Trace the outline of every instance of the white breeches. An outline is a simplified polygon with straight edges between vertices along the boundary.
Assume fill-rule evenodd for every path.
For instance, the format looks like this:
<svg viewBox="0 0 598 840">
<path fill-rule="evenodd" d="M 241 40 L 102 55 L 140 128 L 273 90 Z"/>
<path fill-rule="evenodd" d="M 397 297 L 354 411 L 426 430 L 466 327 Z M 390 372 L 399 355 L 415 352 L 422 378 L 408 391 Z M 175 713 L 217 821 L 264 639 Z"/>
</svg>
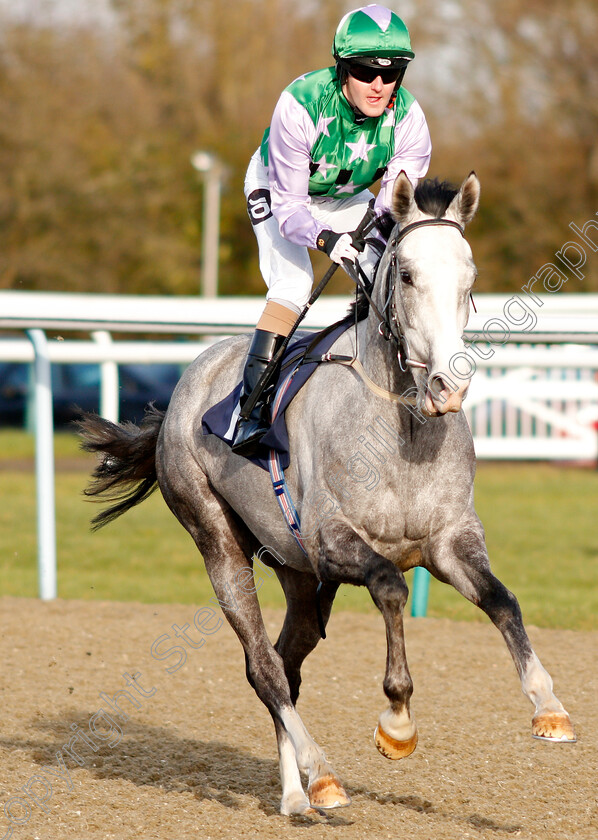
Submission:
<svg viewBox="0 0 598 840">
<path fill-rule="evenodd" d="M 296 245 L 283 238 L 277 221 L 271 213 L 268 174 L 262 162 L 258 149 L 251 159 L 246 176 L 244 190 L 248 203 L 249 214 L 258 243 L 260 269 L 268 288 L 267 299 L 285 304 L 299 312 L 308 301 L 313 283 L 313 271 L 307 247 Z M 348 232 L 356 229 L 361 221 L 373 196 L 369 190 L 364 190 L 358 194 L 341 199 L 326 197 L 311 197 L 310 213 L 325 226 L 338 233 Z M 365 251 L 359 256 L 359 263 L 367 276 L 371 276 L 379 255 L 367 245 Z"/>
</svg>

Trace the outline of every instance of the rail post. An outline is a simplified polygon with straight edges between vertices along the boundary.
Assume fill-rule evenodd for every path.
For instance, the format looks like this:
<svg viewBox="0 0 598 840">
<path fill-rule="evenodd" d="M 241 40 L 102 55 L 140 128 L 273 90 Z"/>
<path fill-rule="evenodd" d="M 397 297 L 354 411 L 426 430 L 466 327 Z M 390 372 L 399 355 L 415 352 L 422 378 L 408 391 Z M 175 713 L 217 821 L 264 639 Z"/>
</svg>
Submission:
<svg viewBox="0 0 598 840">
<path fill-rule="evenodd" d="M 117 362 L 107 360 L 100 363 L 100 416 L 117 424 L 119 420 L 119 372 Z M 105 330 L 98 330 L 91 333 L 92 338 L 100 347 L 110 348 L 112 344 L 112 337 L 110 332 Z"/>
<path fill-rule="evenodd" d="M 417 566 L 414 571 L 412 598 L 412 609 L 411 613 L 413 617 L 425 617 L 427 613 L 427 609 L 430 579 L 430 573 L 425 569 Z"/>
<path fill-rule="evenodd" d="M 34 352 L 35 429 L 35 442 L 38 556 L 39 597 L 43 600 L 53 600 L 57 594 L 55 508 L 55 484 L 51 366 L 48 353 L 48 343 L 44 331 L 39 329 L 27 330 L 27 335 L 33 346 Z"/>
</svg>

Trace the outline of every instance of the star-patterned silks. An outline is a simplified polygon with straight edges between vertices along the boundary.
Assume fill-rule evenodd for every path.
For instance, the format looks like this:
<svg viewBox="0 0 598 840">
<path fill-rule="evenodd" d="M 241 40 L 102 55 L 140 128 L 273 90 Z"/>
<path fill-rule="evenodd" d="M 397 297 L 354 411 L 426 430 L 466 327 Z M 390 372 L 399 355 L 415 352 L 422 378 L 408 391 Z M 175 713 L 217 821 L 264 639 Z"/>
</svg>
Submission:
<svg viewBox="0 0 598 840">
<path fill-rule="evenodd" d="M 316 128 L 316 135 L 318 136 L 322 134 L 330 138 L 330 135 L 328 127 L 330 123 L 334 121 L 334 117 L 325 117 L 322 113 L 319 117 L 318 122 Z"/>
<path fill-rule="evenodd" d="M 319 160 L 314 162 L 318 168 L 318 172 L 325 176 L 327 172 L 331 169 L 335 169 L 337 165 L 326 162 L 326 156 L 324 155 Z"/>
<path fill-rule="evenodd" d="M 365 135 L 362 133 L 356 143 L 347 142 L 345 145 L 351 149 L 351 156 L 349 160 L 349 164 L 356 160 L 362 160 L 368 163 L 368 154 L 372 149 L 376 148 L 376 144 L 367 143 Z"/>
<path fill-rule="evenodd" d="M 380 119 L 365 119 L 363 125 L 357 124 L 340 87 L 334 66 L 307 74 L 286 88 L 298 107 L 286 107 L 285 118 L 288 122 L 287 128 L 292 135 L 296 126 L 305 124 L 305 135 L 310 138 L 308 195 L 346 198 L 368 187 L 382 176 L 395 151 L 396 127 L 409 111 L 414 98 L 403 88 L 399 88 L 393 108 L 387 108 Z M 270 134 L 266 132 L 262 145 L 262 159 L 267 163 Z M 303 107 L 304 113 L 298 111 Z"/>
<path fill-rule="evenodd" d="M 393 109 L 387 108 L 384 113 L 386 117 L 382 125 L 383 128 L 393 128 L 395 123 L 395 114 Z"/>
</svg>

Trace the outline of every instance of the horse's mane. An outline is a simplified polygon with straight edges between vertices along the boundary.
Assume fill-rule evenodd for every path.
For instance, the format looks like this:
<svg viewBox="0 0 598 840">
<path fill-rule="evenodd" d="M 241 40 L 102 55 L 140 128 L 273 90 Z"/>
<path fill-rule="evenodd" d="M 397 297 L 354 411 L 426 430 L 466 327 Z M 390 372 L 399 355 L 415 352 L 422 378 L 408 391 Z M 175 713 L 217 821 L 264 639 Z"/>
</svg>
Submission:
<svg viewBox="0 0 598 840">
<path fill-rule="evenodd" d="M 449 205 L 452 200 L 458 193 L 458 188 L 447 181 L 440 182 L 437 177 L 433 179 L 426 179 L 422 182 L 418 183 L 414 193 L 414 197 L 417 205 L 421 212 L 436 218 L 441 218 L 445 215 Z"/>
<path fill-rule="evenodd" d="M 417 206 L 420 211 L 435 218 L 443 218 L 451 202 L 458 192 L 458 188 L 447 181 L 441 181 L 437 177 L 419 182 L 414 191 L 414 198 Z M 355 308 L 357 308 L 357 320 L 361 321 L 367 317 L 369 310 L 369 303 L 363 291 L 358 289 L 356 298 L 350 305 L 348 315 L 355 319 Z"/>
<path fill-rule="evenodd" d="M 367 317 L 369 310 L 369 303 L 362 290 L 358 288 L 356 298 L 351 303 L 349 307 L 348 314 L 355 321 L 355 309 L 357 306 L 357 316 L 356 320 L 359 321 L 363 320 Z"/>
</svg>

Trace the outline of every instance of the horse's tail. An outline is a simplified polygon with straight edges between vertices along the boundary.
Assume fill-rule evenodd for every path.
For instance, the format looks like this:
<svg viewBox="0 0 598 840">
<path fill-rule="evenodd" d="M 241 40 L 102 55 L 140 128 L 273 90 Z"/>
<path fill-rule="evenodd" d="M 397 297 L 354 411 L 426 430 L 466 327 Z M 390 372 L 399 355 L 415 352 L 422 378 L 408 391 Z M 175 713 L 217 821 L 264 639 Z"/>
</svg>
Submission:
<svg viewBox="0 0 598 840">
<path fill-rule="evenodd" d="M 115 424 L 94 414 L 86 414 L 78 424 L 79 433 L 83 440 L 81 446 L 85 451 L 98 453 L 102 456 L 92 475 L 92 480 L 84 492 L 86 496 L 101 496 L 97 501 L 113 502 L 113 504 L 93 518 L 91 527 L 95 530 L 112 521 L 131 508 L 144 500 L 157 488 L 157 476 L 155 458 L 158 435 L 164 419 L 165 413 L 150 405 L 146 410 L 144 418 L 139 426 L 132 423 Z"/>
</svg>

